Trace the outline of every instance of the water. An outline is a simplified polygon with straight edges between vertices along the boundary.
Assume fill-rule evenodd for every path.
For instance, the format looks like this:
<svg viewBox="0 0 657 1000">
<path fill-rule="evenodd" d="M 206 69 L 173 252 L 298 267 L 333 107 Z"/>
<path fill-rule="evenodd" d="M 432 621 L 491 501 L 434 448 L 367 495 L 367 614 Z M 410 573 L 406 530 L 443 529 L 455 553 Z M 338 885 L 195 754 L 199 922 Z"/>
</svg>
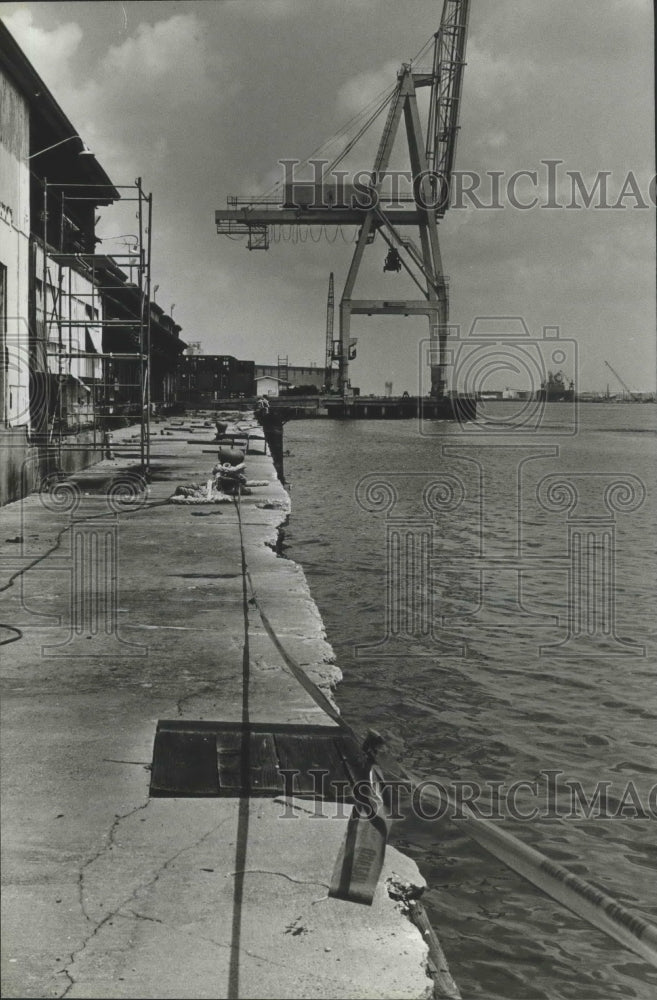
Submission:
<svg viewBox="0 0 657 1000">
<path fill-rule="evenodd" d="M 286 424 L 287 471 L 294 509 L 285 535 L 286 553 L 303 565 L 345 678 L 337 694 L 344 716 L 359 729 L 371 726 L 399 736 L 398 752 L 408 767 L 448 782 L 539 781 L 534 790 L 520 789 L 516 801 L 520 809 L 540 808 L 531 822 L 509 816 L 511 798 L 503 799 L 504 827 L 657 924 L 654 823 L 657 809 L 653 791 L 652 818 L 641 818 L 654 784 L 656 725 L 654 618 L 656 525 L 653 518 L 657 442 L 654 405 L 581 405 L 577 433 L 570 434 L 571 407 L 554 403 L 547 410 L 548 436 L 507 434 L 485 441 L 451 423 L 432 426 L 433 436 L 420 436 L 416 421 L 302 421 Z M 429 823 L 411 815 L 394 826 L 393 842 L 417 861 L 430 886 L 423 899 L 465 998 L 603 1000 L 616 996 L 651 1000 L 657 993 L 657 976 L 639 959 L 536 890 L 462 835 L 453 819 Z M 626 807 L 618 818 L 567 818 L 571 798 L 567 785 L 550 797 L 544 792 L 547 768 L 580 782 L 589 799 L 599 781 L 610 781 L 608 813 L 617 811 L 625 793 Z M 419 538 L 431 519 L 421 499 L 424 486 L 441 475 L 444 487 L 437 493 L 433 550 L 417 543 L 410 562 L 407 531 Z M 569 533 L 592 543 L 577 591 L 568 599 Z M 538 653 L 568 638 L 568 608 L 582 609 L 589 600 L 600 617 L 585 619 L 585 640 Z M 362 508 L 385 499 L 381 488 L 366 497 L 367 475 L 396 485 L 396 507 L 376 513 Z M 578 492 L 578 507 L 558 506 L 572 495 L 548 479 L 567 476 Z M 604 487 L 620 479 L 627 485 L 608 497 L 612 511 L 604 504 Z M 489 413 L 507 417 L 513 404 L 494 404 Z"/>
</svg>

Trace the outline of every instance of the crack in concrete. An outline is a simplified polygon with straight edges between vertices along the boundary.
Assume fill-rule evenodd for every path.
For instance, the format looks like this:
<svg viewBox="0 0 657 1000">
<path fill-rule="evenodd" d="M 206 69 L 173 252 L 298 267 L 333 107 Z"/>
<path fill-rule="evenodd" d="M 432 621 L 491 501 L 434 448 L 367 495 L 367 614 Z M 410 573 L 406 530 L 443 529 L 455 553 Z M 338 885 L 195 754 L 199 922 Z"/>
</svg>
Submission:
<svg viewBox="0 0 657 1000">
<path fill-rule="evenodd" d="M 133 910 L 129 910 L 130 914 L 137 919 L 149 922 L 154 922 L 175 930 L 175 932 L 193 938 L 194 941 L 204 941 L 209 943 L 218 948 L 230 951 L 236 951 L 241 954 L 249 956 L 271 965 L 286 969 L 289 964 L 275 961 L 271 956 L 265 956 L 241 947 L 237 947 L 232 943 L 226 943 L 184 928 L 171 924 L 166 921 L 139 913 Z M 123 919 L 130 919 L 125 913 L 118 913 L 117 916 Z"/>
<path fill-rule="evenodd" d="M 195 698 L 201 698 L 217 694 L 225 688 L 226 682 L 226 676 L 217 672 L 215 679 L 210 679 L 205 682 L 204 687 L 180 696 L 176 701 L 176 705 L 177 717 L 181 718 L 183 715 L 183 706 L 185 702 L 191 701 Z"/>
<path fill-rule="evenodd" d="M 216 681 L 208 681 L 202 689 L 198 689 L 182 696 L 176 700 L 176 705 L 177 717 L 182 718 L 183 714 L 183 706 L 185 702 L 191 701 L 196 698 L 201 699 L 206 699 L 210 696 L 216 695 L 219 691 L 220 685 L 225 683 L 225 678 L 218 677 Z"/>
<path fill-rule="evenodd" d="M 63 973 L 69 979 L 69 984 L 63 994 L 61 994 L 62 997 L 66 996 L 75 983 L 73 978 L 68 971 L 68 967 L 58 970 L 59 973 Z"/>
<path fill-rule="evenodd" d="M 150 879 L 136 886 L 134 890 L 113 909 L 95 924 L 90 934 L 85 937 L 78 948 L 74 949 L 69 955 L 69 960 L 62 970 L 69 980 L 69 984 L 60 996 L 60 1000 L 68 996 L 76 981 L 70 970 L 89 944 L 109 921 L 118 915 L 120 911 L 135 898 L 139 892 L 153 887 L 164 873 L 182 854 L 197 847 L 223 826 L 229 817 L 226 817 L 195 841 L 181 848 L 163 863 Z M 108 832 L 106 843 L 99 851 L 82 866 L 78 875 L 78 890 L 80 909 L 87 921 L 93 923 L 84 903 L 83 892 L 85 870 L 114 845 L 114 838 L 120 823 L 136 813 L 147 808 L 150 804 L 150 800 L 124 814 L 116 816 Z"/>
<path fill-rule="evenodd" d="M 235 876 L 241 874 L 249 874 L 253 873 L 277 876 L 283 877 L 291 882 L 302 885 L 316 885 L 331 888 L 328 884 L 321 881 L 313 880 L 300 880 L 288 875 L 284 872 L 259 869 L 245 869 L 226 873 L 226 878 Z"/>
<path fill-rule="evenodd" d="M 206 692 L 200 691 L 196 691 L 182 696 L 176 700 L 176 710 L 178 719 L 183 717 L 183 704 L 188 701 L 196 697 L 202 697 L 203 693 L 208 693 L 206 688 Z"/>
<path fill-rule="evenodd" d="M 77 882 L 77 894 L 80 911 L 87 922 L 93 924 L 93 920 L 87 911 L 84 898 L 84 882 L 86 869 L 94 863 L 114 846 L 116 832 L 120 823 L 136 813 L 147 808 L 150 803 L 150 798 L 147 801 L 124 814 L 117 814 L 114 819 L 106 835 L 105 842 L 101 848 L 85 861 L 78 871 Z M 69 960 L 62 970 L 69 980 L 69 984 L 64 992 L 59 997 L 65 998 L 75 983 L 74 977 L 68 971 L 75 962 L 77 957 L 86 947 L 88 942 L 97 932 L 108 917 L 107 917 L 97 925 L 89 936 L 84 939 L 80 947 L 69 953 Z"/>
<path fill-rule="evenodd" d="M 317 815 L 317 811 L 316 808 L 311 809 L 307 808 L 292 800 L 292 798 L 288 796 L 281 796 L 273 799 L 272 801 L 277 804 L 283 805 L 287 808 L 292 808 L 305 813 L 313 817 Z M 345 816 L 340 818 L 347 818 L 346 813 Z"/>
<path fill-rule="evenodd" d="M 138 919 L 148 922 L 152 922 L 160 924 L 164 926 L 170 926 L 163 920 L 159 918 L 153 917 L 138 913 L 133 910 L 127 911 L 133 916 Z M 117 916 L 127 919 L 126 915 L 118 912 Z"/>
<path fill-rule="evenodd" d="M 93 923 L 92 919 L 86 909 L 84 898 L 84 885 L 85 871 L 103 855 L 115 845 L 115 836 L 120 823 L 138 812 L 147 808 L 150 803 L 150 798 L 146 802 L 134 808 L 123 814 L 116 814 L 114 819 L 107 833 L 104 845 L 90 857 L 85 862 L 81 867 L 78 873 L 77 885 L 78 893 L 78 900 L 82 914 L 88 922 Z"/>
</svg>

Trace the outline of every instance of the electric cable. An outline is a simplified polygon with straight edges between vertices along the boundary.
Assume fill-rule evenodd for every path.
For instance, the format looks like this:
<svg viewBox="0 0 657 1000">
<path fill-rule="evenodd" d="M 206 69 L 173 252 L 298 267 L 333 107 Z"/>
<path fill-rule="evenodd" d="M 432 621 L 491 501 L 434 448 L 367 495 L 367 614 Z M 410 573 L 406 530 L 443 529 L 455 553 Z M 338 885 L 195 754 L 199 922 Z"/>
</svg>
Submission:
<svg viewBox="0 0 657 1000">
<path fill-rule="evenodd" d="M 345 158 L 386 107 L 387 107 L 398 88 L 398 84 L 394 86 L 390 92 L 377 108 L 371 117 L 370 117 L 344 149 L 327 168 L 327 173 L 331 173 Z"/>
<path fill-rule="evenodd" d="M 55 542 L 50 548 L 23 567 L 11 574 L 6 583 L 0 587 L 1 594 L 10 588 L 18 578 L 22 576 L 49 556 L 60 547 L 62 538 L 76 523 L 82 523 L 102 517 L 107 517 L 107 512 L 100 514 L 94 514 L 84 518 L 72 519 L 62 528 L 56 536 Z M 10 624 L 0 622 L 0 628 L 6 629 L 16 633 L 15 636 L 0 641 L 0 646 L 8 645 L 23 638 L 23 631 L 19 628 Z M 132 510 L 128 509 L 114 511 L 117 515 L 130 513 L 135 514 L 141 511 L 168 504 L 168 499 L 164 501 L 156 501 L 141 506 Z"/>
<path fill-rule="evenodd" d="M 356 113 L 327 139 L 323 140 L 306 158 L 298 163 L 296 169 L 300 171 L 309 164 L 310 160 L 324 149 L 349 132 L 361 118 L 369 114 L 372 107 L 377 107 L 382 98 L 387 102 L 398 85 L 395 83 L 391 88 L 388 84 L 380 91 L 362 108 Z M 259 197 L 263 199 L 273 195 L 282 183 L 279 179 Z"/>
</svg>

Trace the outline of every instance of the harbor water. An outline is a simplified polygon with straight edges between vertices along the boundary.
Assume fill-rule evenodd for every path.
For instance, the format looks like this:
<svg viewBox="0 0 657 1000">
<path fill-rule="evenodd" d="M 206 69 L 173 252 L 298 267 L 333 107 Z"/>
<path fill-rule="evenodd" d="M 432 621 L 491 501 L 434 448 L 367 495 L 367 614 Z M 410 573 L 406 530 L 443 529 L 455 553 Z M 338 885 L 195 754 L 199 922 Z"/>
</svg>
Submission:
<svg viewBox="0 0 657 1000">
<path fill-rule="evenodd" d="M 546 404 L 538 422 L 519 428 L 513 403 L 491 403 L 479 427 L 446 422 L 304 420 L 285 426 L 286 467 L 293 512 L 285 531 L 284 553 L 303 565 L 345 678 L 336 695 L 345 718 L 359 729 L 371 727 L 392 735 L 392 749 L 406 766 L 441 783 L 517 836 L 656 924 L 655 754 L 657 713 L 654 633 L 656 527 L 654 509 L 657 440 L 655 406 L 620 404 Z M 607 1000 L 613 996 L 651 1000 L 657 993 L 657 975 L 638 958 L 541 893 L 464 836 L 454 816 L 430 818 L 420 799 L 406 802 L 405 817 L 393 824 L 392 841 L 417 861 L 430 886 L 423 899 L 464 997 L 491 1000 Z"/>
</svg>

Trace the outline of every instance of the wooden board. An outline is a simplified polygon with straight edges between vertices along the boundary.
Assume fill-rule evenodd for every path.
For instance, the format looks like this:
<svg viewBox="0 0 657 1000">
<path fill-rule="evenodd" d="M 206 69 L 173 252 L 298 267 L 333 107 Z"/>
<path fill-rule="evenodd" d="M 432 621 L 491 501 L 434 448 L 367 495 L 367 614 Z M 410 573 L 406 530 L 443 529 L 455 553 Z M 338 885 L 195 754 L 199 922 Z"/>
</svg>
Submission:
<svg viewBox="0 0 657 1000">
<path fill-rule="evenodd" d="M 222 733 L 222 738 L 215 737 L 218 772 L 219 794 L 239 796 L 244 783 L 245 777 L 243 763 L 243 735 L 239 732 Z"/>
<path fill-rule="evenodd" d="M 279 734 L 275 736 L 276 745 L 281 767 L 293 773 L 289 775 L 287 791 L 293 790 L 294 794 L 307 795 L 332 801 L 344 798 L 351 788 L 351 779 L 344 766 L 344 761 L 337 744 L 343 738 L 332 735 Z"/>
<path fill-rule="evenodd" d="M 230 723 L 184 720 L 161 720 L 158 724 L 154 744 L 150 796 L 227 796 L 232 797 L 295 794 L 332 801 L 352 801 L 351 789 L 353 782 L 368 773 L 364 759 L 354 739 L 337 727 Z"/>
<path fill-rule="evenodd" d="M 215 742 L 210 732 L 180 732 L 164 730 L 159 730 L 156 734 L 153 757 L 150 794 L 162 796 L 212 796 L 218 794 L 218 783 Z"/>
<path fill-rule="evenodd" d="M 250 733 L 249 746 L 249 789 L 252 794 L 263 794 L 268 792 L 275 795 L 284 791 L 283 779 L 280 773 L 273 733 Z M 218 742 L 223 737 L 221 733 L 218 737 Z"/>
</svg>

